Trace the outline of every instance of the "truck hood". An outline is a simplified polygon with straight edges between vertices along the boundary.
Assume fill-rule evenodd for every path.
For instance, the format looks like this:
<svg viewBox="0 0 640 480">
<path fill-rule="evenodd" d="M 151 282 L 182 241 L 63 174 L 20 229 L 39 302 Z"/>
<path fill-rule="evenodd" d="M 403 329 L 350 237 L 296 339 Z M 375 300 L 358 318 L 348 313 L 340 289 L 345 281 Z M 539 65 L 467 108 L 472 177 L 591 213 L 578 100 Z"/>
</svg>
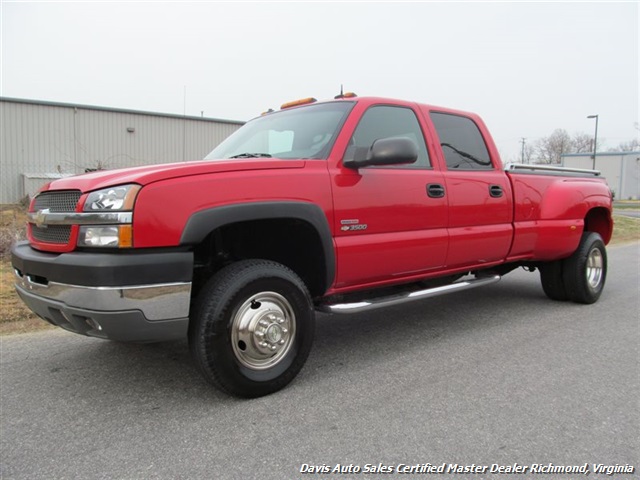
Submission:
<svg viewBox="0 0 640 480">
<path fill-rule="evenodd" d="M 112 186 L 133 183 L 144 185 L 167 179 L 189 176 L 228 172 L 302 168 L 306 162 L 302 160 L 289 160 L 267 159 L 257 159 L 203 161 L 163 164 L 104 171 L 99 171 L 56 180 L 43 187 L 42 191 L 49 190 L 65 190 L 70 189 L 81 190 L 83 193 Z"/>
</svg>

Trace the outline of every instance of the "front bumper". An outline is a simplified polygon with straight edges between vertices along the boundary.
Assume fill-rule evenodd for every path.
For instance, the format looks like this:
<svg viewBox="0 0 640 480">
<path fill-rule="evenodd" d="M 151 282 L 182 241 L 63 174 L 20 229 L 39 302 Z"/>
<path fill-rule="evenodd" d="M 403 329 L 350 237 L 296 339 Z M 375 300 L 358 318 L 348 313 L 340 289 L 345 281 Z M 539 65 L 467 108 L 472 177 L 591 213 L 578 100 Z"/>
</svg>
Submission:
<svg viewBox="0 0 640 480">
<path fill-rule="evenodd" d="M 12 249 L 12 262 L 16 276 L 16 291 L 33 312 L 49 322 L 72 332 L 96 337 L 120 341 L 150 342 L 184 338 L 187 334 L 191 287 L 193 256 L 191 252 L 133 252 L 126 254 L 91 253 L 79 252 L 60 254 L 50 254 L 34 250 L 26 243 L 19 243 Z"/>
</svg>

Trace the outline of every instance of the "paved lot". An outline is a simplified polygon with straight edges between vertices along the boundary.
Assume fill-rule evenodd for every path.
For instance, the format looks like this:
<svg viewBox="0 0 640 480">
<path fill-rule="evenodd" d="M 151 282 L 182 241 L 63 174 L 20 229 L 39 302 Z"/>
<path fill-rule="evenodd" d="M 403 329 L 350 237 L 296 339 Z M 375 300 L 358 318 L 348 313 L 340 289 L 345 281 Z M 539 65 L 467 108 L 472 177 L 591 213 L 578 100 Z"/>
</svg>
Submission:
<svg viewBox="0 0 640 480">
<path fill-rule="evenodd" d="M 59 331 L 5 338 L 1 342 L 1 479 L 119 478 L 240 479 L 346 478 L 427 478 L 431 475 L 302 475 L 300 465 L 399 464 L 550 464 L 559 465 L 630 464 L 636 467 L 635 475 L 609 476 L 592 474 L 587 478 L 637 478 L 640 462 L 639 248 L 637 244 L 610 249 L 610 274 L 603 298 L 593 306 L 551 302 L 544 297 L 536 274 L 515 271 L 497 285 L 370 314 L 319 318 L 315 345 L 306 367 L 290 387 L 270 397 L 249 401 L 227 398 L 208 386 L 192 367 L 185 342 L 142 346 L 118 344 L 81 337 Z M 528 475 L 444 475 L 436 478 L 532 478 Z M 534 476 L 543 479 L 579 477 L 549 474 Z"/>
<path fill-rule="evenodd" d="M 640 218 L 640 210 L 628 209 L 614 209 L 614 214 L 630 217 L 635 218 Z"/>
</svg>

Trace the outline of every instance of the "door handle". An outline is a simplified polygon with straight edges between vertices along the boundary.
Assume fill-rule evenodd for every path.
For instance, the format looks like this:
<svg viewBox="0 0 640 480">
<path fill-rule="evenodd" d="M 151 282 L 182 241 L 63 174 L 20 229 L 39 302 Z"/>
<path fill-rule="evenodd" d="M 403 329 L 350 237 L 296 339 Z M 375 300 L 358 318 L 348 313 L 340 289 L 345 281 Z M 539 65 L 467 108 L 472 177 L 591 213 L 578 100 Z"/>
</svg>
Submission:
<svg viewBox="0 0 640 480">
<path fill-rule="evenodd" d="M 427 193 L 430 198 L 441 198 L 445 196 L 445 191 L 444 187 L 440 184 L 428 184 L 427 187 Z"/>
<path fill-rule="evenodd" d="M 490 195 L 491 197 L 495 198 L 499 198 L 503 196 L 503 190 L 501 186 L 499 185 L 490 185 L 489 189 Z"/>
</svg>

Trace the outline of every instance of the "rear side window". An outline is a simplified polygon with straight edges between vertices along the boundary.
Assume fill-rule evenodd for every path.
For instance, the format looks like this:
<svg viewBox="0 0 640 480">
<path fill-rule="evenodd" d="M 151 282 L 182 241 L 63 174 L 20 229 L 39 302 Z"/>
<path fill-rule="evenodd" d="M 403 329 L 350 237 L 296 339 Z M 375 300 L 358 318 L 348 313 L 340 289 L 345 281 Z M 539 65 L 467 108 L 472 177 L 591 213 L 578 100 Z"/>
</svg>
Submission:
<svg viewBox="0 0 640 480">
<path fill-rule="evenodd" d="M 357 127 L 350 142 L 345 158 L 353 158 L 357 151 L 367 151 L 376 140 L 391 137 L 405 137 L 410 139 L 417 145 L 419 154 L 416 163 L 404 165 L 395 165 L 382 168 L 428 168 L 430 164 L 423 134 L 415 114 L 410 108 L 378 105 L 370 107 L 364 114 Z"/>
<path fill-rule="evenodd" d="M 457 115 L 431 112 L 430 116 L 439 137 L 441 146 L 444 153 L 448 170 L 488 170 L 493 168 L 486 145 L 478 127 L 471 119 Z"/>
</svg>

